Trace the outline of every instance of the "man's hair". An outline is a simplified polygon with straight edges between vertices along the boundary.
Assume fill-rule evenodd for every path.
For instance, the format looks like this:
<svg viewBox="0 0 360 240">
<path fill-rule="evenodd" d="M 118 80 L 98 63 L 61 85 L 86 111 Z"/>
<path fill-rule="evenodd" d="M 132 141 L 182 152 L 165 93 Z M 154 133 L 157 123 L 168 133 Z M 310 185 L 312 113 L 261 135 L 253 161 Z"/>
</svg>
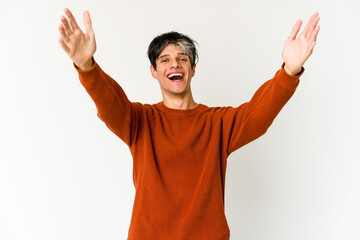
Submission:
<svg viewBox="0 0 360 240">
<path fill-rule="evenodd" d="M 186 35 L 173 31 L 165 33 L 164 33 L 155 37 L 149 45 L 147 54 L 149 58 L 151 64 L 154 68 L 156 71 L 156 60 L 159 56 L 160 54 L 167 45 L 172 44 L 178 45 L 183 48 L 184 52 L 190 59 L 191 67 L 192 67 L 197 63 L 198 59 L 197 49 L 196 48 L 195 43 L 197 44 L 198 43 Z"/>
</svg>

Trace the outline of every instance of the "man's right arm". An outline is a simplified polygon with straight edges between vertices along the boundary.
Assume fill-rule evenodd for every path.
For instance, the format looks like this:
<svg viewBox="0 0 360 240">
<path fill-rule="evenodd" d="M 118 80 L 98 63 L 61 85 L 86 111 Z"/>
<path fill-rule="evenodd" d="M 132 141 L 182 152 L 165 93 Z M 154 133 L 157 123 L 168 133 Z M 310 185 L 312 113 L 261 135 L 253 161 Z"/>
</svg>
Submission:
<svg viewBox="0 0 360 240">
<path fill-rule="evenodd" d="M 93 56 L 96 50 L 96 44 L 94 31 L 92 27 L 90 15 L 88 11 L 84 11 L 83 16 L 86 29 L 86 34 L 81 30 L 70 10 L 66 8 L 64 11 L 66 15 L 60 18 L 62 24 L 59 25 L 59 30 L 61 37 L 59 40 L 61 46 L 73 62 L 75 67 L 79 74 L 80 81 L 94 101 L 98 111 L 99 118 L 104 121 L 107 126 L 128 145 L 131 146 L 132 138 L 136 123 L 133 104 L 129 101 L 121 87 L 112 78 L 102 71 L 98 64 L 94 60 Z"/>
<path fill-rule="evenodd" d="M 136 128 L 136 111 L 134 111 L 135 106 L 130 102 L 120 85 L 102 70 L 95 60 L 93 60 L 93 66 L 87 70 L 80 70 L 74 63 L 74 66 L 78 72 L 80 81 L 94 102 L 98 111 L 98 117 L 106 124 L 108 128 L 124 141 L 127 145 L 131 145 L 134 135 L 132 131 Z"/>
</svg>

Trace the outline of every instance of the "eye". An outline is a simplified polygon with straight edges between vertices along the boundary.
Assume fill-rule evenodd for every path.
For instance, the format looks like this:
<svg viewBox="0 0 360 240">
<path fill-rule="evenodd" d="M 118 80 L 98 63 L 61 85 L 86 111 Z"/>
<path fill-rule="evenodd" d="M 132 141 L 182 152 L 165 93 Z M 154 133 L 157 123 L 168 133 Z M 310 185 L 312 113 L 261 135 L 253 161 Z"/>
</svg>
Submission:
<svg viewBox="0 0 360 240">
<path fill-rule="evenodd" d="M 180 58 L 180 61 L 185 62 L 187 61 L 187 58 Z"/>
<path fill-rule="evenodd" d="M 168 59 L 161 59 L 160 61 L 161 63 L 165 63 L 168 62 Z"/>
</svg>

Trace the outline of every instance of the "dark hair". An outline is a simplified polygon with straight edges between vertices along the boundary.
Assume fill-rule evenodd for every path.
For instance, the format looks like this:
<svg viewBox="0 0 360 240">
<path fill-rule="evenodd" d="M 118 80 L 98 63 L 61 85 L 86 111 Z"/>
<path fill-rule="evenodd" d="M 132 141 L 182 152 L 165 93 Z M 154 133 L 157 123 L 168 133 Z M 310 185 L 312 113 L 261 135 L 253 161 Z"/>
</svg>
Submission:
<svg viewBox="0 0 360 240">
<path fill-rule="evenodd" d="M 195 43 L 197 44 L 198 43 L 186 35 L 173 31 L 165 33 L 159 35 L 153 39 L 148 48 L 147 54 L 149 58 L 151 64 L 154 68 L 156 71 L 156 60 L 159 56 L 162 51 L 167 45 L 171 44 L 175 44 L 181 46 L 184 50 L 185 54 L 190 58 L 190 62 L 192 67 L 197 63 L 198 59 L 197 49 L 196 48 Z"/>
</svg>

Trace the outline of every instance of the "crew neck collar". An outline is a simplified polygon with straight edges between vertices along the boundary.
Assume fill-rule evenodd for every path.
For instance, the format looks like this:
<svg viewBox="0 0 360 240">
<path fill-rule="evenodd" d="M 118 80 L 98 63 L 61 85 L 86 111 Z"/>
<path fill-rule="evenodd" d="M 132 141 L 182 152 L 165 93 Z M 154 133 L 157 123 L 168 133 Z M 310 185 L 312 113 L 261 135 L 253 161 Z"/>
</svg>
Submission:
<svg viewBox="0 0 360 240">
<path fill-rule="evenodd" d="M 206 108 L 206 106 L 202 104 L 199 104 L 195 107 L 191 109 L 176 109 L 170 108 L 164 105 L 163 101 L 156 104 L 155 104 L 157 108 L 161 111 L 172 114 L 183 115 L 191 115 L 195 113 L 204 108 Z"/>
</svg>

